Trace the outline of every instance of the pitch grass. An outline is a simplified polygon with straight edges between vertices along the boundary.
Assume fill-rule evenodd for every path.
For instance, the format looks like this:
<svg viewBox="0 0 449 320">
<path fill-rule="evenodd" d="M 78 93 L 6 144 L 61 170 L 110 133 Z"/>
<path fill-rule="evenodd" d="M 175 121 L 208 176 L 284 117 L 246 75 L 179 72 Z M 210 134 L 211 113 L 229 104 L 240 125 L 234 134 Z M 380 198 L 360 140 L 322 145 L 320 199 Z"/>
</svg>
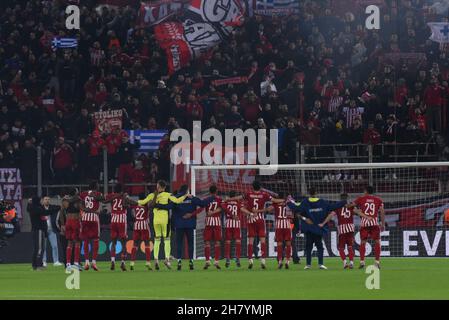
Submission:
<svg viewBox="0 0 449 320">
<path fill-rule="evenodd" d="M 147 271 L 142 260 L 136 263 L 135 271 L 110 271 L 108 262 L 99 263 L 100 271 L 96 272 L 91 270 L 80 272 L 80 290 L 68 290 L 65 285 L 66 277 L 63 267 L 54 267 L 50 264 L 46 271 L 31 271 L 31 266 L 27 264 L 9 264 L 0 265 L 0 299 L 249 299 L 253 300 L 278 299 L 449 299 L 449 259 L 427 258 L 418 259 L 408 258 L 386 258 L 382 260 L 382 268 L 380 272 L 380 290 L 368 290 L 365 286 L 367 275 L 364 270 L 343 270 L 340 259 L 328 257 L 325 261 L 330 270 L 318 270 L 315 259 L 312 270 L 303 270 L 304 262 L 299 265 L 292 265 L 290 270 L 277 270 L 275 260 L 268 260 L 268 270 L 261 270 L 259 261 L 255 260 L 254 270 L 247 270 L 247 260 L 243 259 L 242 268 L 238 269 L 233 262 L 229 270 L 225 270 L 223 261 L 221 270 L 217 270 L 213 267 L 206 271 L 202 269 L 204 261 L 195 261 L 195 271 L 188 270 L 188 263 L 184 260 L 182 272 L 166 270 L 163 265 L 161 271 Z M 373 260 L 368 259 L 368 266 Z"/>
</svg>

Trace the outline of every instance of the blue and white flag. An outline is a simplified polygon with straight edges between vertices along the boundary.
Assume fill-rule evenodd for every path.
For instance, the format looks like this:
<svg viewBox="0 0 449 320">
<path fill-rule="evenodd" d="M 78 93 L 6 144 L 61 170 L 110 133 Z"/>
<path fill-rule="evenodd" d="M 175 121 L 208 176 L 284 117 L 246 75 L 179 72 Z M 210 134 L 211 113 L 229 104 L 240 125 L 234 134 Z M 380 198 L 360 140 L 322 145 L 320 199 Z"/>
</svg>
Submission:
<svg viewBox="0 0 449 320">
<path fill-rule="evenodd" d="M 432 23 L 428 23 L 428 25 L 431 29 L 432 33 L 430 39 L 436 42 L 441 43 L 449 43 L 449 23 L 447 22 L 430 22 Z"/>
<path fill-rule="evenodd" d="M 52 46 L 53 50 L 55 50 L 59 48 L 75 48 L 78 46 L 78 42 L 76 38 L 54 38 L 52 42 Z"/>
<path fill-rule="evenodd" d="M 127 132 L 129 135 L 131 144 L 132 142 L 133 144 L 135 140 L 140 138 L 140 147 L 139 152 L 145 153 L 157 151 L 159 149 L 159 145 L 164 135 L 168 134 L 168 130 L 128 130 Z"/>
<path fill-rule="evenodd" d="M 255 0 L 255 6 L 254 13 L 261 15 L 285 15 L 294 14 L 299 12 L 299 0 Z"/>
</svg>

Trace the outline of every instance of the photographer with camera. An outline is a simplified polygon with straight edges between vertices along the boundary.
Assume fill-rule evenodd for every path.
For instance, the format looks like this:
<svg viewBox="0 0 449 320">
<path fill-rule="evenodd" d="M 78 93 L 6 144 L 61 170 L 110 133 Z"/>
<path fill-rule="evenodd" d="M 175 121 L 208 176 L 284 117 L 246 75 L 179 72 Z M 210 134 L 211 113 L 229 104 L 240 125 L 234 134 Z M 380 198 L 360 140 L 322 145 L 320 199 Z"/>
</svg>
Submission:
<svg viewBox="0 0 449 320">
<path fill-rule="evenodd" d="M 12 237 L 16 231 L 19 231 L 19 227 L 14 205 L 10 202 L 5 200 L 0 200 L 0 249 L 7 245 L 6 238 Z M 4 262 L 0 257 L 0 263 Z"/>
<path fill-rule="evenodd" d="M 32 226 L 33 242 L 33 249 L 32 264 L 33 270 L 39 271 L 45 269 L 43 263 L 43 259 L 44 247 L 46 246 L 48 225 L 47 222 L 48 216 L 54 214 L 58 212 L 60 208 L 59 206 L 44 206 L 44 199 L 49 197 L 39 198 L 41 197 L 34 197 L 28 200 L 27 210 L 29 213 Z"/>
</svg>

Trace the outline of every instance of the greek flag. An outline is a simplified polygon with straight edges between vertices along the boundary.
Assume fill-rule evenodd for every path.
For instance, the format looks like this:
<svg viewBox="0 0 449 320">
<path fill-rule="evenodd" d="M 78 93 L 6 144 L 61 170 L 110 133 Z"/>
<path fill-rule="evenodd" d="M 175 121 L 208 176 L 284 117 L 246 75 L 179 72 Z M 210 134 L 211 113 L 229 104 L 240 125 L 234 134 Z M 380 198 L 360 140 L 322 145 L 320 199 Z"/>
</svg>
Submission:
<svg viewBox="0 0 449 320">
<path fill-rule="evenodd" d="M 78 42 L 76 38 L 54 38 L 52 42 L 52 49 L 55 50 L 59 48 L 75 48 L 78 46 Z"/>
<path fill-rule="evenodd" d="M 157 151 L 159 149 L 159 145 L 164 135 L 169 133 L 167 130 L 127 130 L 128 134 L 130 138 L 130 143 L 134 143 L 135 140 L 140 138 L 140 147 L 139 152 L 145 153 Z"/>
<path fill-rule="evenodd" d="M 294 13 L 299 13 L 299 0 L 255 0 L 255 8 L 254 13 L 262 15 L 288 15 Z"/>
<path fill-rule="evenodd" d="M 449 43 L 449 23 L 447 22 L 430 22 L 432 23 L 428 23 L 428 25 L 431 29 L 432 33 L 430 39 L 433 41 L 440 43 Z"/>
</svg>

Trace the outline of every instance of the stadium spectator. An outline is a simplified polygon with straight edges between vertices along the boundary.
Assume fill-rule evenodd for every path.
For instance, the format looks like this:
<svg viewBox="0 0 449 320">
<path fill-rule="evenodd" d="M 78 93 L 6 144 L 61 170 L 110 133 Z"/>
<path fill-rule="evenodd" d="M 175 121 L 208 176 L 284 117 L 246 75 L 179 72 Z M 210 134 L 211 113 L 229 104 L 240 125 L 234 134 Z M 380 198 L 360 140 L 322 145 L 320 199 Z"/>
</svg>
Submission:
<svg viewBox="0 0 449 320">
<path fill-rule="evenodd" d="M 55 181 L 59 184 L 66 184 L 71 182 L 74 155 L 74 151 L 71 146 L 66 143 L 64 137 L 59 137 L 54 149 L 53 154 L 53 168 L 55 175 Z"/>
</svg>

